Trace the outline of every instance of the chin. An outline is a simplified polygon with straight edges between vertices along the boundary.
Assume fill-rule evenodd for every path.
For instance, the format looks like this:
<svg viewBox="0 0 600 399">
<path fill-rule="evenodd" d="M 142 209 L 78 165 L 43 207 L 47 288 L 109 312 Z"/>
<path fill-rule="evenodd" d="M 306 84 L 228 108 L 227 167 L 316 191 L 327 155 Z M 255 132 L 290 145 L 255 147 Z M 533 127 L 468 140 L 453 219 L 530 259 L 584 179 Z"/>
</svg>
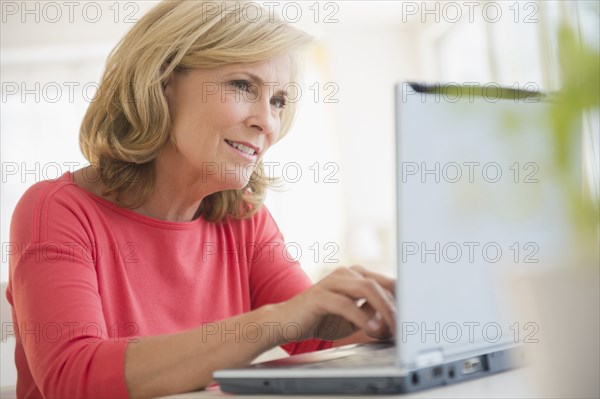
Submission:
<svg viewBox="0 0 600 399">
<path fill-rule="evenodd" d="M 235 190 L 242 189 L 247 186 L 254 171 L 256 168 L 250 165 L 246 165 L 223 163 L 219 165 L 215 163 L 208 163 L 203 165 L 202 173 L 204 181 L 217 189 L 217 191 Z"/>
<path fill-rule="evenodd" d="M 237 179 L 236 178 L 232 176 L 228 176 L 227 180 L 225 180 L 223 186 L 223 190 L 239 190 L 245 188 L 248 184 L 250 180 L 246 178 L 241 176 Z"/>
</svg>

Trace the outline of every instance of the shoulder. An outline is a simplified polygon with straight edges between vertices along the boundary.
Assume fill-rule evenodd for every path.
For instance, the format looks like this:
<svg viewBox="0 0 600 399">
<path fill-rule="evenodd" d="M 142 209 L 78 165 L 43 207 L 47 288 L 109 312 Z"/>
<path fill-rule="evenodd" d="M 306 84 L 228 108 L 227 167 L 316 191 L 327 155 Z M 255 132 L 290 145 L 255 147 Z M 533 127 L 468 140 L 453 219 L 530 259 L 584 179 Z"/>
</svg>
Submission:
<svg viewBox="0 0 600 399">
<path fill-rule="evenodd" d="M 75 205 L 87 199 L 87 194 L 72 182 L 69 172 L 56 179 L 42 181 L 36 183 L 27 189 L 18 202 L 15 210 L 15 214 L 25 212 L 27 213 L 47 211 L 48 207 L 54 204 L 71 205 Z"/>
<path fill-rule="evenodd" d="M 72 222 L 74 218 L 78 218 L 77 214 L 88 208 L 89 199 L 86 193 L 74 184 L 71 180 L 71 176 L 68 172 L 56 179 L 38 182 L 27 189 L 17 203 L 11 219 L 11 236 L 19 236 L 28 235 L 34 240 L 42 239 L 43 228 L 54 223 L 65 223 Z"/>
</svg>

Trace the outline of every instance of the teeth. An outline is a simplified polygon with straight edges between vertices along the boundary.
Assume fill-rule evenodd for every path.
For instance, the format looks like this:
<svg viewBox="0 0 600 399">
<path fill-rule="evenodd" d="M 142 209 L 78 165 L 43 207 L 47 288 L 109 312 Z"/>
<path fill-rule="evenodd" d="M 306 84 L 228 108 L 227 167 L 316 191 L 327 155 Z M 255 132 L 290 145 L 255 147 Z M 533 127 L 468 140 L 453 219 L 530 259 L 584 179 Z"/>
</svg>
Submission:
<svg viewBox="0 0 600 399">
<path fill-rule="evenodd" d="M 245 153 L 250 155 L 254 155 L 255 154 L 255 150 L 249 147 L 242 144 L 241 144 L 227 140 L 228 143 L 233 147 Z"/>
</svg>

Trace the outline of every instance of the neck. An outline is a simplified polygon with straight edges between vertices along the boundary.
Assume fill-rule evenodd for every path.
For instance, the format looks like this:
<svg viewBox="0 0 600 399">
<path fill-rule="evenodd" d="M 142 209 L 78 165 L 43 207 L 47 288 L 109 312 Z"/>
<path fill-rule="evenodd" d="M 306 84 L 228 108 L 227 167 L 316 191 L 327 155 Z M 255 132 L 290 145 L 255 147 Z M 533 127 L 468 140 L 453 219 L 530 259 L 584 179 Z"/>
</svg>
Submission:
<svg viewBox="0 0 600 399">
<path fill-rule="evenodd" d="M 174 151 L 163 151 L 155 161 L 155 187 L 148 199 L 141 207 L 133 209 L 137 212 L 150 217 L 162 220 L 180 222 L 191 221 L 198 217 L 198 209 L 203 199 L 218 190 L 210 186 L 209 182 L 198 175 L 197 171 L 183 168 L 177 160 L 180 155 Z"/>
</svg>

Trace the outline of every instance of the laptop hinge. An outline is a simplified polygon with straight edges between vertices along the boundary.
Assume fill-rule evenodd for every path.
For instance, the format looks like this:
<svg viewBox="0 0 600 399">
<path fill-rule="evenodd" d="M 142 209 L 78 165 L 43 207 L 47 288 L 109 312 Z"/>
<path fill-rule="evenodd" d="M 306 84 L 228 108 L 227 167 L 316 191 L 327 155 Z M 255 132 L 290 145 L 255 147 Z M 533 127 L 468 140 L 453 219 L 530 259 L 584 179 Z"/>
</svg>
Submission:
<svg viewBox="0 0 600 399">
<path fill-rule="evenodd" d="M 425 367 L 439 364 L 443 363 L 444 358 L 442 349 L 433 349 L 435 350 L 430 350 L 419 353 L 416 358 L 415 364 L 417 368 L 421 368 Z"/>
</svg>

